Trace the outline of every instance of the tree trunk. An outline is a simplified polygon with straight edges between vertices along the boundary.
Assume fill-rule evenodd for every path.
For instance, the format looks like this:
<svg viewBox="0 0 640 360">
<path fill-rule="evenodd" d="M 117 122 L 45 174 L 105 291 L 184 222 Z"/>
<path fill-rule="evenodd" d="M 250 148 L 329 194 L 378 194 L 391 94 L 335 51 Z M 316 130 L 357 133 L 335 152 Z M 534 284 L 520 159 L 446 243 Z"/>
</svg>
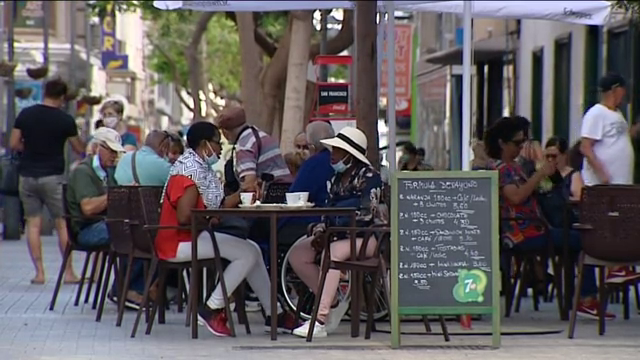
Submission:
<svg viewBox="0 0 640 360">
<path fill-rule="evenodd" d="M 273 57 L 267 66 L 263 74 L 262 80 L 263 102 L 263 113 L 264 121 L 269 124 L 269 127 L 263 130 L 271 133 L 275 130 L 274 123 L 283 120 L 278 115 L 279 102 L 283 101 L 282 95 L 284 92 L 287 74 L 287 67 L 291 38 L 292 20 L 290 16 L 288 27 L 278 45 L 278 48 Z M 278 125 L 278 129 L 281 127 Z"/>
<path fill-rule="evenodd" d="M 252 13 L 246 12 L 238 12 L 236 15 L 240 44 L 242 73 L 241 86 L 241 93 L 242 103 L 249 123 L 265 131 L 269 131 L 270 125 L 262 115 L 263 107 L 263 96 L 259 81 L 263 70 L 262 53 L 259 47 L 254 40 L 255 25 Z"/>
<path fill-rule="evenodd" d="M 202 76 L 202 64 L 198 49 L 209 22 L 215 14 L 212 12 L 205 12 L 207 13 L 202 13 L 198 20 L 190 41 L 185 50 L 185 54 L 189 68 L 189 85 L 194 104 L 193 109 L 193 122 L 205 120 L 202 113 L 202 103 L 200 97 L 200 93 L 203 92 L 207 97 L 207 92 L 204 86 Z"/>
<path fill-rule="evenodd" d="M 284 106 L 282 119 L 281 136 L 280 146 L 283 152 L 293 151 L 293 142 L 296 135 L 303 130 L 308 67 L 312 25 L 311 20 L 313 14 L 309 11 L 294 11 L 292 14 L 292 29 L 291 44 L 289 49 L 287 71 Z"/>
<path fill-rule="evenodd" d="M 378 83 L 376 74 L 377 70 L 377 60 L 376 39 L 377 35 L 376 12 L 376 1 L 361 1 L 356 3 L 356 24 L 355 35 L 357 46 L 357 52 L 355 60 L 356 72 L 356 115 L 357 125 L 365 134 L 368 140 L 367 156 L 374 167 L 379 168 L 379 144 L 377 124 L 378 115 L 377 110 L 378 97 L 377 93 Z"/>
</svg>

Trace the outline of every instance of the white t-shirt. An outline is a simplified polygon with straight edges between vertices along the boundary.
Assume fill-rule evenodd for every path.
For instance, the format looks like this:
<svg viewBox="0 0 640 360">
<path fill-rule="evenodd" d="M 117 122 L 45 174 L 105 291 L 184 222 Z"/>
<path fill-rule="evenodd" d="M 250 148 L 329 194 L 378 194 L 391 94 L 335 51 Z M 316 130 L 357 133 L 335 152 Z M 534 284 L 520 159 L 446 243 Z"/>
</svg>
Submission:
<svg viewBox="0 0 640 360">
<path fill-rule="evenodd" d="M 596 104 L 587 111 L 583 118 L 581 130 L 581 137 L 596 140 L 593 148 L 595 155 L 604 167 L 609 177 L 611 184 L 633 184 L 633 178 L 634 152 L 629 132 L 629 126 L 622 114 L 618 110 L 614 111 L 601 104 Z M 582 176 L 586 185 L 596 185 L 601 182 L 585 157 L 583 164 Z"/>
</svg>

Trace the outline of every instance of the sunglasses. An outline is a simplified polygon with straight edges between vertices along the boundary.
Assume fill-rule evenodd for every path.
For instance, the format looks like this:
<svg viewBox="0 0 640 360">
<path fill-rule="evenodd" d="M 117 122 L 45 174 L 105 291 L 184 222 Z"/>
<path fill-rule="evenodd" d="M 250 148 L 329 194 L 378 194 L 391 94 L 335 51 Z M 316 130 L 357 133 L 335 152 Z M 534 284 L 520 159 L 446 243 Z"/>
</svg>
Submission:
<svg viewBox="0 0 640 360">
<path fill-rule="evenodd" d="M 518 147 L 523 145 L 527 140 L 525 139 L 518 139 L 516 140 L 512 140 L 510 141 L 513 145 L 518 146 Z"/>
<path fill-rule="evenodd" d="M 299 150 L 309 150 L 309 146 L 307 145 L 296 145 L 296 149 Z"/>
</svg>

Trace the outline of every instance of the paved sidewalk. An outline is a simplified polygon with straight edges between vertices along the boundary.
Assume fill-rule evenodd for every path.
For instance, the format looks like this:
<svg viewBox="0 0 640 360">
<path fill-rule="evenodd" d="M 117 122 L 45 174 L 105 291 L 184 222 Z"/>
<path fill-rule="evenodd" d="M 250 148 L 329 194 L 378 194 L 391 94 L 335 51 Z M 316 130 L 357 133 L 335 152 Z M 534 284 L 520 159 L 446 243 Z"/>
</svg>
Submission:
<svg viewBox="0 0 640 360">
<path fill-rule="evenodd" d="M 184 315 L 171 312 L 167 314 L 167 324 L 155 325 L 151 336 L 145 336 L 143 327 L 135 339 L 128 338 L 135 313 L 126 312 L 122 328 L 115 327 L 115 305 L 107 304 L 102 322 L 95 323 L 95 311 L 88 305 L 73 307 L 74 286 L 63 286 L 54 312 L 47 311 L 60 261 L 55 238 L 45 237 L 44 252 L 48 280 L 45 286 L 30 285 L 29 280 L 33 275 L 25 241 L 0 241 L 0 360 L 79 360 L 224 359 L 261 360 L 280 359 L 284 356 L 308 360 L 323 359 L 347 359 L 364 356 L 372 360 L 392 359 L 397 360 L 423 359 L 427 357 L 431 360 L 448 359 L 566 359 L 573 356 L 582 359 L 600 359 L 613 353 L 616 359 L 637 359 L 639 351 L 640 322 L 634 310 L 631 321 L 622 321 L 620 306 L 611 307 L 620 319 L 608 323 L 607 335 L 598 337 L 595 321 L 579 321 L 576 340 L 566 339 L 566 323 L 558 321 L 555 304 L 543 304 L 540 312 L 532 313 L 530 303 L 525 301 L 522 306 L 522 312 L 505 321 L 505 327 L 516 328 L 520 327 L 563 330 L 564 332 L 548 335 L 503 336 L 503 348 L 497 350 L 448 349 L 439 347 L 445 344 L 440 336 L 403 335 L 404 344 L 428 346 L 421 348 L 410 348 L 394 351 L 388 350 L 389 334 L 375 333 L 371 341 L 348 338 L 348 324 L 343 324 L 338 334 L 325 339 L 319 339 L 309 346 L 301 339 L 283 335 L 274 344 L 263 331 L 259 314 L 251 314 L 253 335 L 245 335 L 242 327 L 238 326 L 239 338 L 217 339 L 201 328 L 199 340 L 190 340 L 190 331 L 184 327 Z M 489 344 L 490 336 L 453 336 L 450 346 Z M 73 260 L 79 273 L 83 258 L 79 256 Z M 450 331 L 459 331 L 457 324 L 450 323 Z M 488 326 L 484 321 L 473 325 L 481 328 Z M 409 324 L 404 328 L 419 329 L 416 325 Z"/>
</svg>

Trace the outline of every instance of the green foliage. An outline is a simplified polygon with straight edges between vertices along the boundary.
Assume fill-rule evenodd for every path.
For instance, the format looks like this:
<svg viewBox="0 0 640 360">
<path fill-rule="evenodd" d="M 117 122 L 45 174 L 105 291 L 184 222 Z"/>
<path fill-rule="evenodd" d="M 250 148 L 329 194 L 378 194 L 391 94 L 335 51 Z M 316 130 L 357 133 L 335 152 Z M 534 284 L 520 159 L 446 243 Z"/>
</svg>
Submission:
<svg viewBox="0 0 640 360">
<path fill-rule="evenodd" d="M 152 49 L 147 58 L 151 70 L 158 74 L 160 82 L 172 82 L 188 90 L 189 68 L 184 51 L 192 36 L 193 31 L 198 18 L 202 13 L 188 10 L 168 11 L 158 9 L 153 6 L 153 1 L 146 1 L 96 1 L 88 4 L 95 15 L 100 16 L 106 13 L 107 7 L 113 3 L 118 13 L 129 12 L 140 10 L 144 19 L 151 23 L 147 36 L 152 45 Z M 215 89 L 224 91 L 230 94 L 236 94 L 240 92 L 241 67 L 239 38 L 236 25 L 223 13 L 217 13 L 209 23 L 201 45 L 204 75 L 205 80 L 214 84 Z M 288 24 L 288 12 L 270 12 L 257 14 L 257 25 L 267 36 L 271 40 L 276 43 L 283 36 Z"/>
<path fill-rule="evenodd" d="M 330 70 L 329 74 L 329 78 L 332 78 L 339 81 L 344 81 L 348 80 L 349 75 L 348 72 L 348 67 L 345 65 L 337 65 Z"/>
<path fill-rule="evenodd" d="M 615 8 L 624 10 L 631 13 L 634 17 L 637 17 L 640 13 L 640 1 L 635 0 L 637 1 L 615 1 Z"/>
<path fill-rule="evenodd" d="M 148 58 L 150 69 L 158 74 L 162 82 L 177 82 L 180 86 L 188 88 L 189 68 L 183 51 L 191 39 L 191 35 L 200 14 L 196 13 L 186 14 L 180 12 L 166 11 L 153 21 L 152 29 L 147 35 L 153 46 Z M 203 55 L 203 77 L 213 83 L 216 88 L 221 89 L 233 94 L 239 92 L 241 75 L 239 39 L 235 24 L 221 13 L 215 15 L 209 23 L 200 48 Z"/>
<path fill-rule="evenodd" d="M 288 12 L 268 12 L 264 13 L 261 13 L 258 19 L 257 26 L 263 30 L 271 39 L 279 40 L 283 36 L 288 24 Z"/>
</svg>

